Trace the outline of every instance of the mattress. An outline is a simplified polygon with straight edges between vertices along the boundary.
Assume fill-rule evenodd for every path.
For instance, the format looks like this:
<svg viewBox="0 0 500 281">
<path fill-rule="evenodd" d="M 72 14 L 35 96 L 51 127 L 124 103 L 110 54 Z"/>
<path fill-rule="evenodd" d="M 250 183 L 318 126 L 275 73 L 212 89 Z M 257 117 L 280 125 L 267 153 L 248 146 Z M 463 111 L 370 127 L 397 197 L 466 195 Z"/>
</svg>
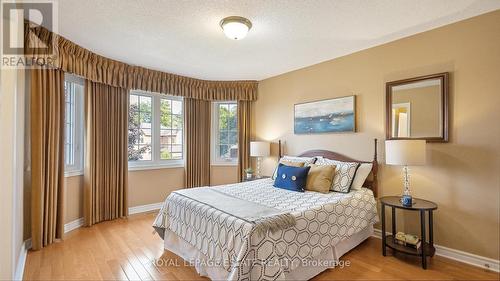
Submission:
<svg viewBox="0 0 500 281">
<path fill-rule="evenodd" d="M 225 272 L 223 279 L 228 280 L 285 280 L 288 275 L 307 261 L 323 255 L 332 249 L 332 245 L 336 245 L 365 230 L 378 221 L 375 199 L 371 190 L 365 188 L 347 193 L 332 192 L 327 194 L 312 192 L 299 193 L 273 187 L 273 179 L 263 179 L 255 181 L 212 187 L 204 187 L 200 189 L 215 189 L 232 197 L 245 200 L 287 212 L 295 217 L 297 225 L 281 230 L 260 234 L 253 232 L 253 224 L 195 200 L 172 193 L 165 201 L 153 225 L 161 237 L 168 235 L 164 242 L 167 250 L 169 245 L 167 241 L 171 234 L 197 251 L 198 257 L 210 262 L 211 268 L 219 268 L 217 276 L 221 277 L 220 272 Z"/>
</svg>

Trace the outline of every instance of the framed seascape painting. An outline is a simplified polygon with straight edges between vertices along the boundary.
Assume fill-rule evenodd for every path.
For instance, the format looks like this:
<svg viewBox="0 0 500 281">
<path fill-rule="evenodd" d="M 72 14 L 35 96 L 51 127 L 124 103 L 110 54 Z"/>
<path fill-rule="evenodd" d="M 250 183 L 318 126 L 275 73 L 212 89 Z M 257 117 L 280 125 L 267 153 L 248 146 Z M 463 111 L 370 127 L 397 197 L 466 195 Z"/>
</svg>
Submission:
<svg viewBox="0 0 500 281">
<path fill-rule="evenodd" d="M 330 133 L 345 132 L 355 132 L 356 126 L 355 122 L 356 118 L 355 113 L 355 96 L 348 96 L 337 98 L 298 104 L 294 105 L 294 134 L 301 134 Z"/>
</svg>

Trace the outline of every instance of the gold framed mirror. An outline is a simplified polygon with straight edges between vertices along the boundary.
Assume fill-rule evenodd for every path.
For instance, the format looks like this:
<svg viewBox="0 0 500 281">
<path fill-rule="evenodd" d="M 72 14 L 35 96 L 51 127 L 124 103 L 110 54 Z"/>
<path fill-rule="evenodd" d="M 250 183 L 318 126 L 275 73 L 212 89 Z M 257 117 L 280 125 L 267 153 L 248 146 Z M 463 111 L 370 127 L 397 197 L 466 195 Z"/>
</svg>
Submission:
<svg viewBox="0 0 500 281">
<path fill-rule="evenodd" d="M 395 81 L 386 83 L 386 139 L 423 139 L 429 142 L 448 142 L 448 110 L 449 72 L 430 75 Z"/>
</svg>

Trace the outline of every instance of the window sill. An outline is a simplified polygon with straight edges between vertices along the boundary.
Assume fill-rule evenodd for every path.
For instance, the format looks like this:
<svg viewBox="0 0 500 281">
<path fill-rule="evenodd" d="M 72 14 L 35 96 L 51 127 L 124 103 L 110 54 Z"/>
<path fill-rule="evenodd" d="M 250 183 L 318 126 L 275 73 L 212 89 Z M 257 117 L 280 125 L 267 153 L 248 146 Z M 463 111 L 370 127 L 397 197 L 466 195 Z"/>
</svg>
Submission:
<svg viewBox="0 0 500 281">
<path fill-rule="evenodd" d="M 81 176 L 85 173 L 82 171 L 67 171 L 65 172 L 64 173 L 64 177 L 70 177 Z"/>
<path fill-rule="evenodd" d="M 152 170 L 162 169 L 179 168 L 184 168 L 184 165 L 182 164 L 165 164 L 161 165 L 140 165 L 130 166 L 128 167 L 128 171 L 133 171 Z"/>
</svg>

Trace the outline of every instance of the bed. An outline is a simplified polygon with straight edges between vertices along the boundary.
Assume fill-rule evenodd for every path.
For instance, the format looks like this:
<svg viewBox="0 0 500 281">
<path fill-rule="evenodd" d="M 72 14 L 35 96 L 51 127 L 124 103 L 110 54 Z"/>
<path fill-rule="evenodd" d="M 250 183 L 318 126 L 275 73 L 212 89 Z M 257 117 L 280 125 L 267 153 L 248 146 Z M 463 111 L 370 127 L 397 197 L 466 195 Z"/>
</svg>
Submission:
<svg viewBox="0 0 500 281">
<path fill-rule="evenodd" d="M 220 186 L 189 189 L 173 192 L 165 201 L 153 224 L 156 231 L 164 240 L 164 248 L 176 254 L 195 267 L 198 273 L 213 280 L 304 280 L 309 279 L 327 269 L 342 265 L 338 259 L 373 234 L 373 226 L 378 220 L 375 197 L 377 192 L 377 156 L 375 139 L 375 150 L 373 162 L 359 161 L 331 151 L 315 150 L 302 153 L 301 157 L 322 157 L 334 160 L 374 164 L 370 176 L 359 190 L 343 193 L 332 192 L 325 194 L 309 191 L 302 193 L 273 187 L 273 179 L 264 179 Z M 293 219 L 293 224 L 287 225 L 289 219 Z"/>
</svg>

